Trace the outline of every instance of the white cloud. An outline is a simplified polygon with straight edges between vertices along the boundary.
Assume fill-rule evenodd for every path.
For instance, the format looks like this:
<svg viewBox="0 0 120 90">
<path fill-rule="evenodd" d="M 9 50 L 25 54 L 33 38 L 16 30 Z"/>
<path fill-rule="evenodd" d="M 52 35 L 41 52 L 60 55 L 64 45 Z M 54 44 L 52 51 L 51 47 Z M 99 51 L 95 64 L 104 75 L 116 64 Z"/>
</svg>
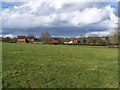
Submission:
<svg viewBox="0 0 120 90">
<path fill-rule="evenodd" d="M 1 38 L 3 36 L 1 35 L 0 35 Z"/>
<path fill-rule="evenodd" d="M 117 2 L 120 1 L 120 0 L 69 0 L 70 2 L 73 1 L 73 2 Z M 30 1 L 37 1 L 37 0 L 1 0 L 2 2 L 30 2 Z M 57 1 L 68 1 L 68 0 L 57 0 Z M 38 0 L 38 1 L 43 1 L 43 0 Z M 52 1 L 56 1 L 56 0 L 52 0 Z M 44 1 L 45 1 L 45 0 Z M 48 1 L 48 0 L 47 0 Z"/>
<path fill-rule="evenodd" d="M 90 35 L 92 35 L 95 34 L 93 35 L 104 36 L 109 35 L 111 33 L 108 31 L 105 31 L 101 32 L 91 32 L 84 35 L 87 37 Z"/>
<path fill-rule="evenodd" d="M 0 37 L 6 38 L 7 37 L 11 38 L 18 37 L 15 35 L 11 34 L 7 34 L 5 35 L 0 35 Z"/>
<path fill-rule="evenodd" d="M 106 17 L 105 13 L 106 13 L 104 10 L 95 8 L 88 8 L 90 9 L 86 9 L 83 11 L 82 12 L 78 11 L 73 12 L 73 17 L 71 21 L 73 24 L 80 25 L 90 24 L 99 22 L 105 18 Z M 71 13 L 72 15 L 72 12 Z"/>
<path fill-rule="evenodd" d="M 47 3 L 44 3 L 44 5 L 42 4 L 43 5 L 36 8 L 38 9 L 35 9 L 31 7 L 27 6 L 23 6 L 18 9 L 18 7 L 16 11 L 12 10 L 11 11 L 7 9 L 6 8 L 3 12 L 3 19 L 4 23 L 6 21 L 5 27 L 19 28 L 25 27 L 23 28 L 28 27 L 32 27 L 39 25 L 37 26 L 42 26 L 47 25 L 45 24 L 51 25 L 52 22 L 57 22 L 53 20 L 58 20 L 58 19 L 62 21 L 65 20 L 63 21 L 67 20 L 66 23 L 69 19 L 69 22 L 76 26 L 81 25 L 95 23 L 99 22 L 105 19 L 106 18 L 110 17 L 111 20 L 116 23 L 117 22 L 117 18 L 114 13 L 114 9 L 109 6 L 106 7 L 101 9 L 95 8 L 88 8 L 82 11 L 79 11 L 76 7 L 76 10 L 75 11 L 67 12 L 63 12 L 65 11 L 57 13 L 57 10 L 56 9 L 46 5 L 51 5 Z M 51 8 L 54 10 L 52 12 Z M 17 7 L 13 8 L 16 9 L 16 8 Z M 54 18 L 56 17 L 57 19 Z"/>
</svg>

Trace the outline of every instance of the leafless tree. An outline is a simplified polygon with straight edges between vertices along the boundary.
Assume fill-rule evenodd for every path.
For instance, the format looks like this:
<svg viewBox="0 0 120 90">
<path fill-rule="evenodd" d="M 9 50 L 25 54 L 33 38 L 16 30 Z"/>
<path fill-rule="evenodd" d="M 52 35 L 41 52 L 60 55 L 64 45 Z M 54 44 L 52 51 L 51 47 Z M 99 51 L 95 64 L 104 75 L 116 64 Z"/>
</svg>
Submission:
<svg viewBox="0 0 120 90">
<path fill-rule="evenodd" d="M 99 36 L 95 34 L 91 34 L 88 36 L 87 43 L 88 43 L 92 45 L 95 45 L 99 37 Z"/>
<path fill-rule="evenodd" d="M 110 44 L 112 44 L 117 45 L 118 43 L 118 29 L 116 28 L 111 34 L 109 38 L 110 40 Z"/>
<path fill-rule="evenodd" d="M 79 43 L 82 44 L 86 44 L 86 40 L 85 36 L 81 36 L 79 39 Z"/>
<path fill-rule="evenodd" d="M 42 41 L 42 42 L 46 43 L 50 43 L 51 41 L 51 36 L 49 32 L 42 32 L 40 36 L 40 37 Z"/>
<path fill-rule="evenodd" d="M 31 32 L 29 33 L 28 34 L 28 38 L 30 39 L 34 38 L 34 34 Z"/>
</svg>

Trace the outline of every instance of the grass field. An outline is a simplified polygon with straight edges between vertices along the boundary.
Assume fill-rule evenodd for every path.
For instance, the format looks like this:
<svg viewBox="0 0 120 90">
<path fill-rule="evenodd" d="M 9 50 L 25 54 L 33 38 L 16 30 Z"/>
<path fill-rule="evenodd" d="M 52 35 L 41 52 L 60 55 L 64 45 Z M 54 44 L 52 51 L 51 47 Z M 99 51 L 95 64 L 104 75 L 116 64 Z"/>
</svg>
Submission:
<svg viewBox="0 0 120 90">
<path fill-rule="evenodd" d="M 3 74 L 3 87 L 19 88 L 23 87 L 30 88 L 59 88 L 59 87 L 64 88 L 64 87 L 69 88 L 117 88 L 118 86 L 118 53 L 117 48 L 100 47 L 90 46 L 83 46 L 63 45 L 48 45 L 28 44 L 8 43 L 3 43 L 2 54 L 2 60 L 3 68 L 2 66 Z"/>
</svg>

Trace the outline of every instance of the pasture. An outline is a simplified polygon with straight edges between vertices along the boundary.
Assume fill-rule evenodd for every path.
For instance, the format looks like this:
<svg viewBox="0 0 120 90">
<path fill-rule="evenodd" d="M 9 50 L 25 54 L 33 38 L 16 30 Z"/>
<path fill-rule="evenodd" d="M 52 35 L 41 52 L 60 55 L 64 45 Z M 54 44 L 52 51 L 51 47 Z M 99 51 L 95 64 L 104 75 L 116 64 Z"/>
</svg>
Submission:
<svg viewBox="0 0 120 90">
<path fill-rule="evenodd" d="M 3 43 L 2 52 L 2 77 L 3 82 L 2 83 L 3 87 L 10 88 L 117 88 L 118 86 L 118 52 L 117 48 L 111 48 L 99 46 L 92 46 L 62 45 L 50 45 L 30 44 L 10 43 Z"/>
</svg>

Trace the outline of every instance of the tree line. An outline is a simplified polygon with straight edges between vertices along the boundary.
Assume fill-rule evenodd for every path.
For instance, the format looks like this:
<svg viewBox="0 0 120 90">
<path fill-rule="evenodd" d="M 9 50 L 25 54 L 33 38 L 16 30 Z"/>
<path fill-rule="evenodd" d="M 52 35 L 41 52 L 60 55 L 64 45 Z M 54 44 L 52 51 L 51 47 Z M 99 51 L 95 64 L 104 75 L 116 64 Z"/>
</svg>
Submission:
<svg viewBox="0 0 120 90">
<path fill-rule="evenodd" d="M 118 30 L 119 29 L 115 30 L 108 36 L 102 37 L 97 36 L 99 35 L 93 34 L 92 34 L 87 37 L 81 36 L 83 37 L 77 38 L 76 38 L 78 41 L 77 45 L 94 45 L 107 46 L 114 45 L 118 45 L 118 42 L 119 38 L 118 40 L 119 36 Z M 43 32 L 42 34 L 41 32 L 40 38 L 36 38 L 35 37 L 33 33 L 30 33 L 26 36 L 29 38 L 35 38 L 36 40 L 38 42 L 43 42 L 49 44 L 51 43 L 51 39 L 53 39 L 53 36 L 52 38 L 49 32 Z M 17 38 L 11 38 L 7 37 L 5 38 L 1 38 L 0 40 L 4 42 L 16 42 L 17 40 Z M 70 38 L 60 38 L 62 37 L 56 39 L 60 41 L 60 44 L 64 44 L 64 42 L 68 42 L 72 39 Z"/>
</svg>

